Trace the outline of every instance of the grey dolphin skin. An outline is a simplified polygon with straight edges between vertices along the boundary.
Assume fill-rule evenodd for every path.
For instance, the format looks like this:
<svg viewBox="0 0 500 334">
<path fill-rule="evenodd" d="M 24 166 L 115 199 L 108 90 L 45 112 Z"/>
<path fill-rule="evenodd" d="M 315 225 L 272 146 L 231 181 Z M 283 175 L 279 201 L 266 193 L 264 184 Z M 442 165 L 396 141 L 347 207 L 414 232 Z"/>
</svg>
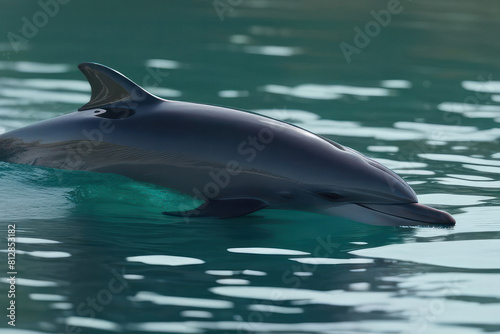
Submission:
<svg viewBox="0 0 500 334">
<path fill-rule="evenodd" d="M 342 217 L 369 224 L 394 226 L 427 225 L 455 225 L 455 220 L 447 213 L 419 204 L 415 193 L 405 181 L 389 169 L 349 148 L 295 126 L 253 113 L 220 107 L 161 99 L 149 93 L 115 70 L 96 63 L 84 63 L 78 66 L 91 84 L 91 100 L 77 111 L 0 135 L 0 161 L 64 169 L 119 174 L 138 181 L 152 183 L 178 191 L 204 202 L 201 206 L 182 207 L 177 211 L 163 213 L 171 216 L 228 218 L 245 215 L 265 208 L 307 211 Z"/>
</svg>

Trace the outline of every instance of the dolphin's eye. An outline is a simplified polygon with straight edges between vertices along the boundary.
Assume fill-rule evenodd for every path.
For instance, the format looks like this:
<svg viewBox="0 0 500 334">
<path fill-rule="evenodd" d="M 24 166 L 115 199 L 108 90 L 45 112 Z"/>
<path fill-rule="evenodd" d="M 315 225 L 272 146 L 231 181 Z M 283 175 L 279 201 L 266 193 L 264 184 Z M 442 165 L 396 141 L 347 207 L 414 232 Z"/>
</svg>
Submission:
<svg viewBox="0 0 500 334">
<path fill-rule="evenodd" d="M 336 201 L 343 198 L 345 197 L 341 195 L 336 193 L 330 192 L 320 192 L 319 195 L 327 199 L 331 200 Z"/>
<path fill-rule="evenodd" d="M 126 108 L 112 107 L 108 107 L 106 108 L 101 108 L 94 110 L 94 115 L 98 117 L 112 119 L 121 119 L 129 117 L 134 115 L 135 111 L 131 109 Z"/>
</svg>

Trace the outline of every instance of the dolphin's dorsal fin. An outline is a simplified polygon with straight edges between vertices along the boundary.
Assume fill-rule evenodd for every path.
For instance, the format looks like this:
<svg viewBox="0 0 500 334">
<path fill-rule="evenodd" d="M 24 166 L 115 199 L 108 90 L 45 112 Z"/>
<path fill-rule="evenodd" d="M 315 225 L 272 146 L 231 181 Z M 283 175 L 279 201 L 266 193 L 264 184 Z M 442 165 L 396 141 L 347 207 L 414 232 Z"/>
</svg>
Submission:
<svg viewBox="0 0 500 334">
<path fill-rule="evenodd" d="M 134 101 L 138 100 L 143 101 L 150 99 L 159 99 L 151 94 L 120 73 L 106 66 L 96 63 L 81 63 L 78 67 L 86 77 L 91 87 L 91 100 L 86 104 L 77 110 L 81 111 L 104 107 L 122 101 Z"/>
</svg>

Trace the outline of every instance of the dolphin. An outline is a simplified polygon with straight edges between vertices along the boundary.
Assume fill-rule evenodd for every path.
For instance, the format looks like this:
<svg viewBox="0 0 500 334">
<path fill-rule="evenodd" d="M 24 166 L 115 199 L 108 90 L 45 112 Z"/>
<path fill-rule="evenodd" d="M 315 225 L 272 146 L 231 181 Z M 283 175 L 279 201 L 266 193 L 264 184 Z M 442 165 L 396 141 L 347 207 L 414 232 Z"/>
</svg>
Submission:
<svg viewBox="0 0 500 334">
<path fill-rule="evenodd" d="M 401 226 L 454 225 L 455 221 L 448 213 L 419 204 L 415 193 L 405 181 L 389 169 L 352 149 L 293 125 L 253 113 L 222 107 L 168 100 L 154 96 L 117 71 L 97 63 L 83 63 L 78 66 L 86 77 L 91 87 L 91 100 L 76 111 L 0 135 L 0 161 L 62 169 L 119 174 L 138 181 L 159 185 L 189 195 L 198 201 L 198 205 L 182 205 L 175 211 L 163 213 L 167 215 L 192 218 L 201 217 L 226 218 L 242 216 L 265 208 L 272 209 L 306 211 L 341 217 L 373 225 Z"/>
</svg>

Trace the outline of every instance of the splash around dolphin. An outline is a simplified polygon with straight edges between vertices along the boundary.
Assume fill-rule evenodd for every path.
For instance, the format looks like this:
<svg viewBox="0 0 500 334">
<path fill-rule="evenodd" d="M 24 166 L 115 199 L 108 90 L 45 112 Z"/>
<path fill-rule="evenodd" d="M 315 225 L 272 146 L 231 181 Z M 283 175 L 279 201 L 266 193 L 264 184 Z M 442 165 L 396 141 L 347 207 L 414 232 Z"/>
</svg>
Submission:
<svg viewBox="0 0 500 334">
<path fill-rule="evenodd" d="M 171 216 L 228 218 L 245 215 L 265 208 L 272 209 L 307 211 L 342 217 L 369 224 L 394 226 L 429 225 L 455 225 L 455 220 L 447 213 L 419 204 L 415 193 L 405 181 L 389 169 L 354 150 L 290 124 L 248 112 L 220 107 L 161 99 L 149 93 L 115 70 L 96 63 L 83 63 L 78 66 L 91 84 L 91 100 L 77 111 L 0 135 L 0 160 L 13 163 L 35 165 L 53 168 L 119 174 L 138 181 L 152 183 L 175 190 L 202 201 L 202 205 L 194 208 L 180 207 L 178 211 L 163 213 Z"/>
</svg>

